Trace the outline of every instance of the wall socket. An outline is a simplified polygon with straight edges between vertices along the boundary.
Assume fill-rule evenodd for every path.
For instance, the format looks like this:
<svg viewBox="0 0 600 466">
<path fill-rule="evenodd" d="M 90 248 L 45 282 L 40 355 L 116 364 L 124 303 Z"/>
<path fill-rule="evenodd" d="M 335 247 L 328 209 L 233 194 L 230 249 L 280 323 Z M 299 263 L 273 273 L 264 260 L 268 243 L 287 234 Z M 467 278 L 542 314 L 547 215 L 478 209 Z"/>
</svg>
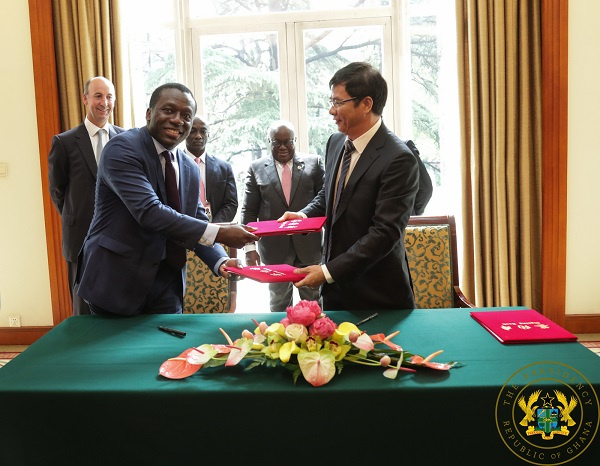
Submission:
<svg viewBox="0 0 600 466">
<path fill-rule="evenodd" d="M 8 317 L 9 321 L 9 327 L 21 327 L 21 321 L 20 316 L 16 315 L 14 315 Z"/>
</svg>

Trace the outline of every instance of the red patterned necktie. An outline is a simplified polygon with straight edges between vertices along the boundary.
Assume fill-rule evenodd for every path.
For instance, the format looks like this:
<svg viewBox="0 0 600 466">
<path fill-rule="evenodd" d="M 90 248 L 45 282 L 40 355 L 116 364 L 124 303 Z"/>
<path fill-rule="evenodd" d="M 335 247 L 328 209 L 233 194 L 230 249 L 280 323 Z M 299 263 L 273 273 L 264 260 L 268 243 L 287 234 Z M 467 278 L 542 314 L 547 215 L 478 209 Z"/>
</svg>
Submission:
<svg viewBox="0 0 600 466">
<path fill-rule="evenodd" d="M 207 201 L 206 196 L 205 185 L 202 176 L 202 172 L 200 172 L 200 199 L 202 203 L 205 208 L 207 207 Z M 203 165 L 204 163 L 201 158 L 198 157 L 195 160 L 200 169 L 202 163 Z"/>
<path fill-rule="evenodd" d="M 175 170 L 171 159 L 172 155 L 168 150 L 162 153 L 165 160 L 165 186 L 167 194 L 167 204 L 175 210 L 181 213 L 181 202 L 176 177 Z M 178 270 L 182 268 L 186 262 L 186 249 L 182 246 L 172 240 L 168 239 L 166 246 L 166 258 L 169 265 Z"/>
</svg>

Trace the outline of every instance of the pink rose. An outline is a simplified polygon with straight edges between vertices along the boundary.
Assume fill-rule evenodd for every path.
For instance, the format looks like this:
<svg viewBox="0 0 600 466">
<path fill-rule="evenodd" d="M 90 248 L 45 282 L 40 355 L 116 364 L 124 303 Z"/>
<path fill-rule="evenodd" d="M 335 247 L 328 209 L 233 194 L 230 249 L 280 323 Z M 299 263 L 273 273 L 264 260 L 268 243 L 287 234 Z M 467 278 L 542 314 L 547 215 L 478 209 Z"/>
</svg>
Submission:
<svg viewBox="0 0 600 466">
<path fill-rule="evenodd" d="M 287 307 L 287 317 L 290 323 L 297 323 L 309 327 L 321 314 L 321 309 L 316 301 L 300 300 L 295 306 Z"/>
<path fill-rule="evenodd" d="M 337 327 L 337 325 L 332 320 L 327 317 L 323 317 L 314 321 L 309 330 L 310 335 L 314 336 L 318 336 L 324 339 L 328 338 L 333 334 Z"/>
</svg>

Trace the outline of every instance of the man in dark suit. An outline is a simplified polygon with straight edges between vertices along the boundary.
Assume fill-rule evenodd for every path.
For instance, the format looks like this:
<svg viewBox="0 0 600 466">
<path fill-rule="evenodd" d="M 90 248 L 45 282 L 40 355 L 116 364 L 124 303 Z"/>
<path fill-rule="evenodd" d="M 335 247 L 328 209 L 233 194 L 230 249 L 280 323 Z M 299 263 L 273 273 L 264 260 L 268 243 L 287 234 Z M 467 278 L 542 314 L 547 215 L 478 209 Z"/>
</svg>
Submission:
<svg viewBox="0 0 600 466">
<path fill-rule="evenodd" d="M 412 140 L 406 140 L 405 143 L 414 155 L 419 167 L 419 188 L 416 196 L 413 210 L 411 215 L 422 215 L 424 212 L 427 205 L 433 194 L 433 185 L 429 174 L 420 156 L 420 152 Z"/>
<path fill-rule="evenodd" d="M 249 169 L 246 181 L 244 202 L 242 208 L 242 223 L 277 219 L 287 211 L 303 207 L 317 195 L 323 186 L 324 171 L 320 156 L 300 154 L 295 151 L 295 132 L 291 123 L 286 121 L 275 121 L 268 130 L 268 138 L 271 149 L 271 155 L 253 161 Z M 246 265 L 258 265 L 262 261 L 266 264 L 288 264 L 300 267 L 318 263 L 321 257 L 322 233 L 312 233 L 307 235 L 293 235 L 265 237 L 258 242 L 258 253 L 254 244 L 246 246 Z M 275 312 L 284 311 L 293 302 L 293 288 L 291 283 L 270 283 L 269 287 L 270 293 L 270 309 Z M 299 289 L 300 299 L 319 300 L 319 290 L 304 287 Z M 285 192 L 288 185 L 284 180 L 285 172 L 289 178 L 289 193 Z"/>
<path fill-rule="evenodd" d="M 185 271 L 186 249 L 192 250 L 217 274 L 227 277 L 224 265 L 234 265 L 218 242 L 238 249 L 258 238 L 240 225 L 218 226 L 209 222 L 199 198 L 200 178 L 195 162 L 176 147 L 188 136 L 197 107 L 191 91 L 180 83 L 169 83 L 158 87 L 152 94 L 146 115 L 147 127 L 129 130 L 111 139 L 104 149 L 99 166 L 94 217 L 80 254 L 76 290 L 90 305 L 92 313 L 97 314 L 126 316 L 140 314 L 169 313 L 181 313 L 185 288 Z"/>
<path fill-rule="evenodd" d="M 111 138 L 124 130 L 119 127 L 111 125 L 108 120 L 112 112 L 116 98 L 113 84 L 104 77 L 93 77 L 84 84 L 83 102 L 87 110 L 84 122 L 75 128 L 54 136 L 48 158 L 48 166 L 50 195 L 62 219 L 62 252 L 67 264 L 68 278 L 74 315 L 90 314 L 88 305 L 74 293 L 74 288 L 77 265 L 77 258 L 90 224 L 94 209 L 94 201 L 98 161 L 100 157 L 101 147 Z"/>
<path fill-rule="evenodd" d="M 280 220 L 306 216 L 310 217 L 326 215 L 324 263 L 297 270 L 309 274 L 295 286 L 322 287 L 322 296 L 325 310 L 414 309 L 414 300 L 404 244 L 405 229 L 413 208 L 419 185 L 419 173 L 418 162 L 408 147 L 383 124 L 381 116 L 387 97 L 387 84 L 379 72 L 367 63 L 351 63 L 335 73 L 329 83 L 331 91 L 331 113 L 340 132 L 331 136 L 326 145 L 326 173 L 324 187 L 313 201 L 299 212 L 287 213 Z"/>
<path fill-rule="evenodd" d="M 190 134 L 186 139 L 186 152 L 194 159 L 200 170 L 201 182 L 200 196 L 210 220 L 216 223 L 233 221 L 237 211 L 238 204 L 236 183 L 231 164 L 206 152 L 206 146 L 209 136 L 209 127 L 204 117 L 195 116 Z"/>
</svg>

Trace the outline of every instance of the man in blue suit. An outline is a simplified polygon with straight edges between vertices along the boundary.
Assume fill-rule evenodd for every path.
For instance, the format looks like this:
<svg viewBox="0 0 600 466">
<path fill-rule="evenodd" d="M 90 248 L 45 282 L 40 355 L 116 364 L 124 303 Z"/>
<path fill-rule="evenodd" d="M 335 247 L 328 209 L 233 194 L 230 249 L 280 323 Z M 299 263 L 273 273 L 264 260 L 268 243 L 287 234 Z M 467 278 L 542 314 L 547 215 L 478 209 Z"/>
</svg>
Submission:
<svg viewBox="0 0 600 466">
<path fill-rule="evenodd" d="M 152 94 L 146 115 L 147 127 L 129 130 L 111 139 L 104 149 L 99 166 L 94 217 L 80 255 L 78 274 L 77 292 L 89 305 L 93 314 L 130 316 L 140 314 L 181 313 L 185 286 L 185 249 L 192 249 L 217 274 L 228 277 L 223 267 L 237 261 L 229 259 L 219 242 L 237 249 L 258 239 L 249 229 L 238 225 L 218 226 L 209 222 L 199 198 L 200 178 L 195 162 L 176 147 L 188 136 L 198 106 L 189 88 L 177 83 L 169 83 L 158 87 Z"/>
<path fill-rule="evenodd" d="M 94 202 L 97 170 L 102 148 L 110 138 L 125 130 L 108 122 L 116 101 L 114 86 L 108 79 L 99 76 L 90 79 L 85 83 L 83 93 L 83 102 L 87 110 L 83 123 L 67 131 L 54 136 L 48 158 L 48 170 L 50 195 L 62 219 L 62 250 L 67 266 L 68 279 L 72 302 L 73 315 L 86 315 L 91 313 L 88 306 L 74 291 L 77 268 L 77 258 L 90 225 L 94 210 Z"/>
<path fill-rule="evenodd" d="M 217 223 L 232 222 L 236 214 L 238 206 L 237 189 L 231 163 L 209 154 L 206 150 L 206 146 L 209 136 L 209 127 L 204 117 L 195 116 L 190 134 L 186 139 L 186 151 L 195 161 L 199 168 L 202 183 L 200 193 L 207 214 L 212 222 Z"/>
<path fill-rule="evenodd" d="M 415 204 L 415 199 L 419 186 L 419 169 L 418 162 L 408 146 L 383 125 L 381 117 L 387 98 L 387 85 L 381 74 L 368 63 L 351 63 L 336 72 L 329 82 L 331 93 L 329 111 L 337 125 L 339 132 L 332 135 L 326 145 L 325 185 L 312 202 L 298 212 L 287 212 L 279 220 L 287 220 L 304 216 L 311 217 L 326 215 L 323 262 L 319 265 L 313 265 L 297 270 L 308 275 L 295 286 L 322 287 L 323 306 L 325 310 L 413 309 L 415 304 L 404 244 L 405 229 Z"/>
</svg>

